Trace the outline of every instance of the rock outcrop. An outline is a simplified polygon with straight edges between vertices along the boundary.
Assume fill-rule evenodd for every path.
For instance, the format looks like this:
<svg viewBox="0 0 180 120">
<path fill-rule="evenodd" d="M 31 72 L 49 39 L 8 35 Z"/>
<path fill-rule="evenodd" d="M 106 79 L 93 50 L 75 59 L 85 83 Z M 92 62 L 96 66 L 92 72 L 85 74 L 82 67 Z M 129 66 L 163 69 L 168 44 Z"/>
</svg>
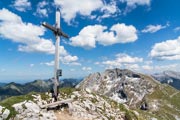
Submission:
<svg viewBox="0 0 180 120">
<path fill-rule="evenodd" d="M 0 120 L 4 120 L 7 119 L 10 113 L 10 110 L 9 110 L 4 107 L 0 106 Z"/>
<path fill-rule="evenodd" d="M 152 93 L 157 85 L 157 83 L 152 80 L 149 79 L 152 79 L 148 76 L 136 73 L 129 70 L 113 69 L 109 69 L 102 73 L 97 73 L 91 74 L 87 77 L 79 84 L 75 87 L 81 89 L 88 89 L 93 92 L 100 94 L 105 95 L 116 101 L 120 103 L 126 103 L 130 106 L 132 107 L 136 107 L 144 100 L 146 95 Z"/>
<path fill-rule="evenodd" d="M 111 101 L 107 99 L 97 95 L 92 94 L 88 92 L 87 93 L 88 89 L 87 91 L 77 91 L 72 93 L 71 97 L 76 99 L 76 100 L 69 104 L 69 111 L 72 115 L 72 116 L 76 117 L 83 118 L 83 120 L 87 120 L 85 119 L 92 120 L 103 120 L 101 119 L 107 120 L 111 119 L 116 120 L 124 120 L 125 116 L 125 112 L 121 110 L 117 107 L 119 106 L 115 106 L 114 102 Z"/>
<path fill-rule="evenodd" d="M 15 117 L 15 119 L 30 120 L 57 120 L 57 119 L 53 111 L 48 111 L 44 109 L 41 109 L 39 105 L 34 102 L 30 100 L 29 101 L 25 101 L 20 103 L 14 104 L 13 106 L 18 114 Z M 42 101 L 40 102 L 43 102 L 39 104 L 41 104 L 44 102 Z"/>
<path fill-rule="evenodd" d="M 42 96 L 39 94 L 32 94 L 33 100 L 26 100 L 22 102 L 12 105 L 17 114 L 15 116 L 11 117 L 11 119 L 20 120 L 18 119 L 25 120 L 61 120 L 61 117 L 65 117 L 63 115 L 65 111 L 69 116 L 69 118 L 66 115 L 66 119 L 72 118 L 77 118 L 72 120 L 80 119 L 78 120 L 103 120 L 101 119 L 107 120 L 111 119 L 118 120 L 124 120 L 125 116 L 125 111 L 122 111 L 116 103 L 107 98 L 93 94 L 88 91 L 74 91 L 70 95 L 62 93 L 63 95 L 59 96 L 58 100 L 63 100 L 69 97 L 73 100 L 70 102 L 66 105 L 67 104 L 62 104 L 59 106 L 50 106 L 49 109 L 41 109 L 41 106 L 44 105 L 48 104 L 48 102 L 52 101 L 52 97 L 50 99 L 51 93 L 47 93 L 44 95 L 46 99 L 42 99 Z M 4 120 L 10 115 L 10 111 L 4 107 L 0 107 L 0 119 Z"/>
</svg>

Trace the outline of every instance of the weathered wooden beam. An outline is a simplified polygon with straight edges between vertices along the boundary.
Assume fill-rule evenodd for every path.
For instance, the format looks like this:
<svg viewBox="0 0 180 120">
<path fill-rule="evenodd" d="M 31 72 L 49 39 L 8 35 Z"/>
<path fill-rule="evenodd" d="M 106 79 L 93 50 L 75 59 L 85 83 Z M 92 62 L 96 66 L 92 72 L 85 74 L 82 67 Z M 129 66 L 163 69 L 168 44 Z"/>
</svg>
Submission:
<svg viewBox="0 0 180 120">
<path fill-rule="evenodd" d="M 67 99 L 65 100 L 59 101 L 48 104 L 40 106 L 41 108 L 42 109 L 50 107 L 54 107 L 64 103 L 66 104 L 72 102 L 74 100 L 72 99 Z"/>
</svg>

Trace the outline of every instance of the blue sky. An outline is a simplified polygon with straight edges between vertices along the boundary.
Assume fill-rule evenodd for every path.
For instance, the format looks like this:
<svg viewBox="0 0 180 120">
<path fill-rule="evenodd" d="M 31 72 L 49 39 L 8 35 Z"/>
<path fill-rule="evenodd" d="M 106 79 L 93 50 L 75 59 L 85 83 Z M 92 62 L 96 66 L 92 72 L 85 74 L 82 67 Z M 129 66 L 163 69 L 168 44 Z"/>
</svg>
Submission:
<svg viewBox="0 0 180 120">
<path fill-rule="evenodd" d="M 61 29 L 71 37 L 68 39 L 61 38 L 60 48 L 60 67 L 63 71 L 63 78 L 81 78 L 93 72 L 101 72 L 108 68 L 125 68 L 140 72 L 151 74 L 167 70 L 179 71 L 180 63 L 180 12 L 180 1 L 178 0 L 152 0 L 70 0 L 37 0 L 1 0 L 0 3 L 0 82 L 8 82 L 12 81 L 19 82 L 25 82 L 37 79 L 45 79 L 53 77 L 54 51 L 54 45 L 55 39 L 53 33 L 52 33 L 41 26 L 41 23 L 45 21 L 53 25 L 55 20 L 55 13 L 56 7 L 59 7 L 61 11 Z"/>
</svg>

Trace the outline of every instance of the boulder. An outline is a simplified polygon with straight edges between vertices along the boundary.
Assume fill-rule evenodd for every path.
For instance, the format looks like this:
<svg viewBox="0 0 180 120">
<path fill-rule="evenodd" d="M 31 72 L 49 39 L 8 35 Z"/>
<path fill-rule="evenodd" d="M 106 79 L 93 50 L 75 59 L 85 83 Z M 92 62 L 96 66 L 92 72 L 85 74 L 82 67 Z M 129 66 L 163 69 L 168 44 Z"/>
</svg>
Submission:
<svg viewBox="0 0 180 120">
<path fill-rule="evenodd" d="M 3 119 L 7 119 L 10 113 L 11 112 L 7 109 L 5 109 L 2 115 L 2 116 Z"/>
</svg>

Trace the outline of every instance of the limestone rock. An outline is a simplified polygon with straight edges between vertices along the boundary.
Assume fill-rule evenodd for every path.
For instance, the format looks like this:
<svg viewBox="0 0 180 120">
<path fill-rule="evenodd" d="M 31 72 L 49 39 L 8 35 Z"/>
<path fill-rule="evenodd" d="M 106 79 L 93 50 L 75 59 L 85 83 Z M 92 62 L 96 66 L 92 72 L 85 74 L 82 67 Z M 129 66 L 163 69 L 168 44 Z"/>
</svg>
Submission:
<svg viewBox="0 0 180 120">
<path fill-rule="evenodd" d="M 10 113 L 10 111 L 4 107 L 0 106 L 0 120 L 6 120 L 8 117 Z"/>
</svg>

